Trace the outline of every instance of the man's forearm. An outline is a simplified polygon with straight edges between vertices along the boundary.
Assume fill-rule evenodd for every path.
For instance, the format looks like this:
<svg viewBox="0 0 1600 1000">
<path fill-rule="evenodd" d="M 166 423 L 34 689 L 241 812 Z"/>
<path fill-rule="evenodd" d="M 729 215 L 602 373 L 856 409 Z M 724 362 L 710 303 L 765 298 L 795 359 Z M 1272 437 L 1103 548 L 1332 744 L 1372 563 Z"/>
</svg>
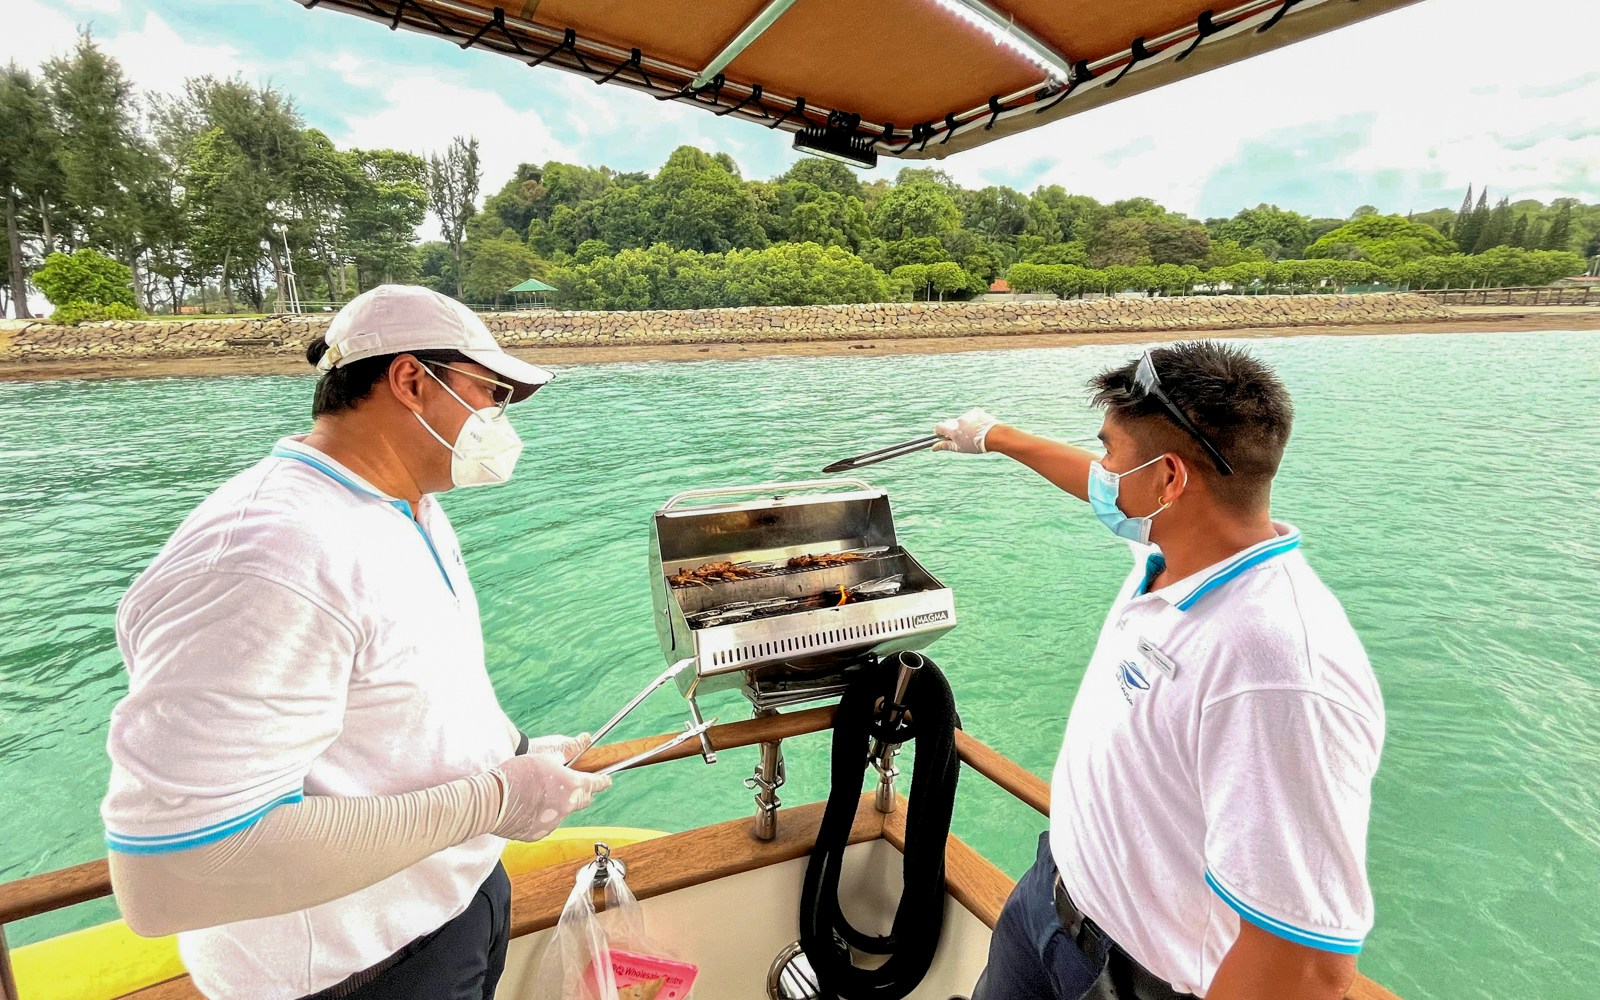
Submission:
<svg viewBox="0 0 1600 1000">
<path fill-rule="evenodd" d="M 989 430 L 984 440 L 985 450 L 1007 456 L 1030 468 L 1058 487 L 1081 500 L 1087 500 L 1088 465 L 1096 458 L 1090 452 L 1072 445 L 1031 434 L 1005 424 L 998 424 Z"/>
<path fill-rule="evenodd" d="M 1205 996 L 1207 1000 L 1343 1000 L 1356 976 L 1356 956 L 1321 951 L 1287 941 L 1242 921 L 1240 936 L 1224 958 Z"/>
<path fill-rule="evenodd" d="M 252 826 L 213 844 L 160 855 L 111 852 L 110 863 L 116 898 L 131 929 L 144 936 L 157 936 L 305 909 L 369 887 L 442 850 L 492 831 L 503 798 L 498 780 L 486 773 L 409 793 L 355 798 L 315 796 L 273 809 Z"/>
</svg>

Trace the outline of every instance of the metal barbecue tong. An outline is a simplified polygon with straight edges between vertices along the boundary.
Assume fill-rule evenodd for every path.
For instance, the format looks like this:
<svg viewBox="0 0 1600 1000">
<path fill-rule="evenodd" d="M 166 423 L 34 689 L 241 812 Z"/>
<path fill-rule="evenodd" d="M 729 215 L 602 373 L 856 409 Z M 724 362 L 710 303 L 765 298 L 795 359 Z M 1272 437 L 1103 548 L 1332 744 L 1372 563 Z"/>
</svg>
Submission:
<svg viewBox="0 0 1600 1000">
<path fill-rule="evenodd" d="M 822 469 L 823 474 L 830 474 L 862 468 L 905 455 L 928 450 L 941 439 L 938 435 L 928 435 L 892 445 L 835 462 Z"/>
<path fill-rule="evenodd" d="M 695 662 L 693 658 L 685 658 L 674 663 L 649 683 L 593 735 L 590 744 L 565 762 L 569 768 L 590 749 L 595 746 L 654 691 L 673 680 L 683 671 L 692 667 Z M 596 773 L 608 775 L 636 766 L 692 738 L 699 738 L 705 743 L 705 733 L 717 719 L 702 720 L 696 710 L 693 722 L 688 725 L 686 731 L 663 743 L 617 763 L 611 765 Z"/>
</svg>

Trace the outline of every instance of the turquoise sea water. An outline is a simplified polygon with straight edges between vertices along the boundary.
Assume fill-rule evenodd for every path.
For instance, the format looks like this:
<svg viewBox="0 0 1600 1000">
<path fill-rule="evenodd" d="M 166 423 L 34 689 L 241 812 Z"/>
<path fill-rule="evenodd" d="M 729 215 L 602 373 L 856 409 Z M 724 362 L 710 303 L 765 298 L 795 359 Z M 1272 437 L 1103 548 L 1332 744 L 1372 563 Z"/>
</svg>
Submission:
<svg viewBox="0 0 1600 1000">
<path fill-rule="evenodd" d="M 1409 1000 L 1590 999 L 1600 983 L 1600 582 L 1600 335 L 1554 333 L 1285 339 L 1251 343 L 1288 381 L 1299 411 L 1274 513 L 1303 529 L 1307 557 L 1342 600 L 1366 644 L 1386 695 L 1390 730 L 1372 818 L 1370 865 L 1379 914 L 1361 968 Z M 980 403 L 1015 424 L 1062 437 L 1092 438 L 1099 417 L 1084 405 L 1086 376 L 1134 353 L 1124 345 L 1042 351 L 584 366 L 561 369 L 557 383 L 511 413 L 529 446 L 511 486 L 447 495 L 482 607 L 490 669 L 506 709 L 532 733 L 593 728 L 663 665 L 653 633 L 646 565 L 650 513 L 683 488 L 809 477 L 827 461 L 923 432 L 934 420 Z M 126 685 L 113 637 L 113 609 L 122 591 L 198 499 L 286 435 L 307 427 L 309 376 L 0 384 L 0 882 L 101 855 L 97 804 L 105 786 L 107 713 Z M 951 677 L 968 730 L 1047 777 L 1074 692 L 1110 596 L 1126 571 L 1126 551 L 1079 505 L 1005 459 L 925 455 L 866 469 L 868 479 L 890 489 L 901 539 L 956 592 L 962 625 L 930 650 Z M 753 750 L 728 752 L 714 769 L 693 760 L 625 775 L 580 821 L 679 829 L 747 814 Z M 969 772 L 963 782 L 954 831 L 1016 875 L 1028 864 L 1041 819 Z M 790 805 L 825 795 L 824 738 L 789 744 Z M 13 946 L 115 915 L 104 901 L 10 928 Z M 620 739 L 676 729 L 682 702 L 662 691 L 629 721 Z M 730 722 L 749 710 L 735 694 L 713 698 L 708 711 Z"/>
</svg>

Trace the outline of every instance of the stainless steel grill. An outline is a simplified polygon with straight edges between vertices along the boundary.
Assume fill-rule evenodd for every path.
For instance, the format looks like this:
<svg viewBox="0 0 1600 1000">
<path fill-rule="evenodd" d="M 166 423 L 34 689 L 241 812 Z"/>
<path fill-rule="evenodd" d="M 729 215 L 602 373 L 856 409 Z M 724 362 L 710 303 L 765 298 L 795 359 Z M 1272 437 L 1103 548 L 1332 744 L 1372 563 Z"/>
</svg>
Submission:
<svg viewBox="0 0 1600 1000">
<path fill-rule="evenodd" d="M 902 547 L 896 536 L 888 494 L 859 480 L 839 479 L 688 491 L 672 498 L 653 516 L 651 566 L 658 638 L 667 661 L 694 660 L 694 670 L 679 674 L 679 685 L 687 695 L 740 687 L 761 708 L 824 697 L 842 689 L 843 674 L 869 657 L 923 648 L 956 625 L 953 594 Z M 689 583 L 685 571 L 726 563 L 736 571 Z M 790 565 L 798 557 L 823 557 L 821 565 Z"/>
</svg>

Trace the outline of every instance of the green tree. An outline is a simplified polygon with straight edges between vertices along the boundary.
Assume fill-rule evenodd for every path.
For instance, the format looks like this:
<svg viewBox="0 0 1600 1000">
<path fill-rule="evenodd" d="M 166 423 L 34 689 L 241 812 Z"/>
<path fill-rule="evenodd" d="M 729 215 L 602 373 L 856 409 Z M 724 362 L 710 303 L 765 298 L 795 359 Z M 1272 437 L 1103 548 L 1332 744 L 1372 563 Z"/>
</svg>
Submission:
<svg viewBox="0 0 1600 1000">
<path fill-rule="evenodd" d="M 1540 248 L 1546 250 L 1565 251 L 1571 249 L 1572 237 L 1572 209 L 1576 199 L 1564 198 L 1556 201 L 1556 213 L 1545 235 Z"/>
<path fill-rule="evenodd" d="M 1458 225 L 1454 234 L 1455 241 L 1463 253 L 1472 254 L 1478 247 L 1489 221 L 1490 211 L 1487 200 L 1487 187 L 1480 189 L 1478 200 L 1464 222 Z"/>
<path fill-rule="evenodd" d="M 474 302 L 489 302 L 497 306 L 509 293 L 510 289 L 530 278 L 538 276 L 542 266 L 538 259 L 523 243 L 507 240 L 487 240 L 478 246 L 463 284 L 468 300 Z"/>
<path fill-rule="evenodd" d="M 1203 261 L 1209 252 L 1211 245 L 1210 237 L 1202 226 L 1189 220 L 1174 216 L 1160 219 L 1139 219 L 1143 226 L 1145 239 L 1151 259 L 1157 264 L 1191 265 Z"/>
<path fill-rule="evenodd" d="M 1053 207 L 1045 200 L 1033 195 L 1027 199 L 1026 218 L 1023 230 L 1023 239 L 1036 238 L 1038 246 L 1057 244 L 1063 242 L 1062 224 Z"/>
<path fill-rule="evenodd" d="M 366 288 L 411 277 L 415 266 L 416 229 L 425 220 L 427 209 L 426 162 L 416 155 L 392 150 L 351 150 L 351 155 L 358 172 L 348 203 L 345 242 Z"/>
<path fill-rule="evenodd" d="M 993 239 L 1012 239 L 1024 232 L 1029 220 L 1029 199 L 1009 186 L 989 186 L 975 192 L 964 192 L 961 200 L 962 226 Z"/>
<path fill-rule="evenodd" d="M 1399 216 L 1374 215 L 1357 218 L 1323 236 L 1308 247 L 1305 254 L 1309 258 L 1345 258 L 1364 259 L 1381 267 L 1391 268 L 1411 260 L 1433 255 L 1448 254 L 1452 248 L 1450 241 L 1432 227 L 1409 221 Z"/>
<path fill-rule="evenodd" d="M 444 295 L 454 295 L 461 282 L 456 272 L 456 257 L 452 248 L 442 241 L 428 241 L 416 248 L 417 265 L 416 272 L 416 282 Z"/>
<path fill-rule="evenodd" d="M 915 298 L 919 292 L 926 299 L 931 297 L 931 286 L 928 275 L 930 264 L 906 264 L 895 268 L 888 275 L 889 282 L 895 291 L 895 298 Z"/>
<path fill-rule="evenodd" d="M 443 156 L 435 154 L 429 158 L 427 176 L 428 196 L 433 210 L 439 221 L 444 242 L 452 249 L 457 283 L 454 294 L 459 299 L 462 295 L 462 249 L 467 224 L 476 212 L 476 201 L 482 173 L 478 139 L 456 136 Z"/>
<path fill-rule="evenodd" d="M 658 236 L 673 247 L 721 253 L 732 248 L 765 246 L 768 241 L 760 222 L 757 202 L 745 185 L 719 161 L 693 146 L 681 146 L 673 152 L 656 176 L 650 188 L 647 202 L 652 216 L 658 220 Z"/>
<path fill-rule="evenodd" d="M 613 248 L 603 241 L 596 239 L 591 239 L 583 242 L 575 250 L 573 256 L 573 262 L 580 265 L 589 263 L 601 257 L 611 256 L 614 252 Z"/>
<path fill-rule="evenodd" d="M 648 205 L 648 185 L 612 185 L 594 205 L 590 217 L 596 238 L 618 249 L 647 247 L 655 240 L 656 225 Z"/>
<path fill-rule="evenodd" d="M 254 87 L 237 78 L 222 80 L 203 76 L 187 81 L 183 97 L 162 112 L 170 127 L 163 143 L 179 151 L 178 179 L 184 190 L 191 234 L 190 253 L 206 276 L 220 269 L 222 289 L 231 311 L 233 290 L 237 287 L 259 310 L 263 304 L 263 288 L 259 274 L 264 260 L 269 263 L 282 288 L 282 241 L 276 227 L 293 216 L 293 195 L 306 160 L 308 137 L 291 101 L 270 87 Z"/>
<path fill-rule="evenodd" d="M 1213 240 L 1203 263 L 1204 269 L 1213 270 L 1230 267 L 1237 264 L 1263 262 L 1268 259 L 1267 254 L 1258 246 L 1243 246 L 1235 240 Z"/>
<path fill-rule="evenodd" d="M 1528 234 L 1528 214 L 1521 213 L 1516 216 L 1508 241 L 1509 245 L 1525 248 L 1528 248 L 1527 238 Z"/>
<path fill-rule="evenodd" d="M 1229 219 L 1220 221 L 1213 227 L 1209 227 L 1211 238 L 1216 241 L 1232 241 L 1245 248 L 1255 248 L 1271 259 L 1300 257 L 1312 241 L 1310 221 L 1298 212 L 1284 210 L 1274 205 L 1263 203 L 1256 207 L 1243 209 Z"/>
<path fill-rule="evenodd" d="M 503 230 L 510 229 L 521 239 L 527 239 L 529 224 L 536 217 L 547 218 L 549 213 L 544 206 L 546 194 L 541 181 L 543 170 L 540 165 L 523 163 L 518 165 L 513 175 L 498 192 L 486 198 L 482 210 L 468 226 L 468 237 L 480 239 L 497 238 Z"/>
<path fill-rule="evenodd" d="M 864 208 L 858 198 L 823 189 L 806 181 L 786 180 L 772 188 L 773 235 L 781 240 L 840 246 L 855 250 L 860 248 L 870 233 Z"/>
<path fill-rule="evenodd" d="M 297 217 L 290 222 L 292 243 L 309 257 L 308 266 L 298 266 L 302 273 L 316 272 L 322 276 L 327 298 L 341 301 L 348 298 L 346 255 L 343 240 L 346 229 L 345 212 L 362 180 L 355 159 L 341 150 L 320 130 L 308 129 L 303 132 L 302 157 L 294 174 L 292 199 Z M 450 252 L 449 284 L 435 290 L 450 295 L 465 264 L 453 247 L 446 247 Z"/>
<path fill-rule="evenodd" d="M 950 255 L 941 240 L 933 237 L 898 240 L 874 246 L 868 253 L 868 260 L 881 271 L 888 273 L 905 264 L 922 264 L 929 265 L 950 259 Z"/>
<path fill-rule="evenodd" d="M 1238 294 L 1251 290 L 1265 282 L 1269 273 L 1269 262 L 1263 259 L 1251 261 L 1240 261 L 1220 267 L 1210 272 L 1207 279 L 1215 286 L 1225 284 L 1233 293 Z"/>
<path fill-rule="evenodd" d="M 70 54 L 46 61 L 43 70 L 57 132 L 56 149 L 63 173 L 63 200 L 69 208 L 66 224 L 68 247 L 91 246 L 111 251 L 134 272 L 136 296 L 141 286 L 137 273 L 141 245 L 140 192 L 150 176 L 150 154 L 138 130 L 139 109 L 131 85 L 118 63 L 100 50 L 85 31 Z"/>
<path fill-rule="evenodd" d="M 862 198 L 862 185 L 856 172 L 844 164 L 831 160 L 818 157 L 802 157 L 786 172 L 778 178 L 778 182 L 793 182 L 808 183 L 823 191 L 832 192 L 844 198 L 854 197 L 858 199 Z"/>
<path fill-rule="evenodd" d="M 55 139 L 46 102 L 37 84 L 27 72 L 12 63 L 0 75 L 0 190 L 3 194 L 7 265 L 3 275 L 15 318 L 29 318 L 26 272 L 27 258 L 24 252 L 19 212 L 36 199 L 42 197 L 51 176 L 59 168 L 54 162 Z"/>
<path fill-rule="evenodd" d="M 1092 197 L 1081 195 L 1070 195 L 1059 185 L 1050 185 L 1037 188 L 1030 198 L 1030 206 L 1038 206 L 1049 211 L 1059 227 L 1062 241 L 1088 242 L 1098 228 L 1111 218 L 1111 211 Z"/>
<path fill-rule="evenodd" d="M 1503 245 L 1508 242 L 1513 227 L 1509 199 L 1503 197 L 1490 212 L 1478 236 L 1475 252 L 1480 253 L 1490 248 Z"/>
<path fill-rule="evenodd" d="M 952 261 L 945 261 L 928 266 L 928 279 L 933 288 L 939 294 L 939 298 L 942 302 L 946 294 L 967 289 L 972 283 L 971 278 L 960 265 Z"/>
<path fill-rule="evenodd" d="M 961 211 L 948 191 L 939 184 L 919 180 L 908 183 L 902 182 L 878 201 L 871 217 L 871 230 L 874 236 L 889 242 L 921 238 L 937 238 L 959 227 L 961 223 Z M 909 169 L 902 171 L 902 177 L 913 172 Z"/>
<path fill-rule="evenodd" d="M 1477 234 L 1471 228 L 1471 222 L 1473 206 L 1473 187 L 1470 183 L 1456 215 L 1450 234 L 1462 252 L 1470 253 Z"/>
<path fill-rule="evenodd" d="M 1111 213 L 1115 218 L 1130 219 L 1143 219 L 1158 220 L 1167 217 L 1167 210 L 1151 198 L 1140 196 L 1113 202 L 1109 207 Z"/>
<path fill-rule="evenodd" d="M 1153 262 L 1150 244 L 1147 238 L 1147 220 L 1143 218 L 1117 217 L 1106 223 L 1094 232 L 1087 244 L 1091 263 L 1096 268 L 1102 269 L 1118 265 L 1127 266 L 1137 266 Z"/>
<path fill-rule="evenodd" d="M 57 307 L 75 304 L 102 305 L 119 305 L 136 309 L 133 287 L 133 272 L 127 266 L 92 249 L 82 248 L 71 254 L 52 253 L 32 276 L 32 283 Z"/>
<path fill-rule="evenodd" d="M 880 301 L 888 296 L 882 275 L 860 258 L 841 247 L 804 244 L 777 244 L 761 250 L 735 250 L 725 256 L 729 305 L 806 305 Z"/>
<path fill-rule="evenodd" d="M 1090 261 L 1088 248 L 1080 241 L 1065 242 L 1046 246 L 1026 257 L 1027 262 L 1037 264 L 1072 265 L 1087 267 Z"/>
</svg>

